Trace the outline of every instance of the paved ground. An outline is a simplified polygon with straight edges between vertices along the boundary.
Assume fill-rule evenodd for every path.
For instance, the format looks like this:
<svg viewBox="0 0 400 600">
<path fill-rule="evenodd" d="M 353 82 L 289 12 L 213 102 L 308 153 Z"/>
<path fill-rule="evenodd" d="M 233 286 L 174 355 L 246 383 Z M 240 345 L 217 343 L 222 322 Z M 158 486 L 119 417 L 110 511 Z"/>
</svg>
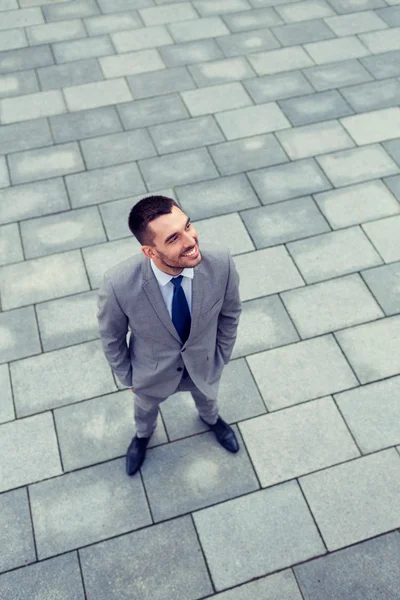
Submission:
<svg viewBox="0 0 400 600">
<path fill-rule="evenodd" d="M 168 0 L 0 0 L 0 423 L 0 600 L 196 600 L 213 597 L 223 600 L 399 600 L 400 596 L 400 427 L 400 17 L 399 0 L 310 0 L 286 4 L 279 0 L 203 0 L 173 3 Z M 140 249 L 126 227 L 127 212 L 138 196 L 161 190 L 176 197 L 196 223 L 202 241 L 220 241 L 231 248 L 239 271 L 244 308 L 234 358 L 224 374 L 221 392 L 222 415 L 235 425 L 243 448 L 237 456 L 227 454 L 198 420 L 192 402 L 184 393 L 170 398 L 164 406 L 157 433 L 140 477 L 125 477 L 123 455 L 132 435 L 131 392 L 119 390 L 99 347 L 96 319 L 96 292 L 105 269 Z"/>
</svg>

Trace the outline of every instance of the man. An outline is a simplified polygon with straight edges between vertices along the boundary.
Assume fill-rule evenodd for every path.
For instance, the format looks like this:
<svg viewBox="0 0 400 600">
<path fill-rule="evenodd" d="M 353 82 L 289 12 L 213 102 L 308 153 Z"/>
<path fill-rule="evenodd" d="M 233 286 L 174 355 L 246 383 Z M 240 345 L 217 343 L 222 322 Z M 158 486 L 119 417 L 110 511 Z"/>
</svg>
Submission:
<svg viewBox="0 0 400 600">
<path fill-rule="evenodd" d="M 201 253 L 198 243 L 198 235 L 190 220 L 172 199 L 161 196 L 150 196 L 139 201 L 132 209 L 129 216 L 129 228 L 142 246 L 142 254 L 130 258 L 117 265 L 105 274 L 98 298 L 98 318 L 101 338 L 106 358 L 120 381 L 133 390 L 136 433 L 127 451 L 126 468 L 128 475 L 136 473 L 144 461 L 147 445 L 156 425 L 159 405 L 176 391 L 190 391 L 195 402 L 200 417 L 211 429 L 222 446 L 232 452 L 237 452 L 239 448 L 234 431 L 218 414 L 217 396 L 221 373 L 231 356 L 236 337 L 241 307 L 238 289 L 239 278 L 229 251 L 216 247 L 205 248 Z M 128 329 L 131 334 L 127 344 Z"/>
</svg>

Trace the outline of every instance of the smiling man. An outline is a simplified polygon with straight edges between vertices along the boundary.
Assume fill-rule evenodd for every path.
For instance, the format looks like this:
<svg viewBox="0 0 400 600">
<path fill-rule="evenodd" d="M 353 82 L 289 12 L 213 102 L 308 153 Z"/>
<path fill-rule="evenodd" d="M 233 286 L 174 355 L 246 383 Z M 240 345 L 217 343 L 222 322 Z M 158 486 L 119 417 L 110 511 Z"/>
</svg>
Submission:
<svg viewBox="0 0 400 600">
<path fill-rule="evenodd" d="M 98 317 L 100 334 L 106 358 L 121 383 L 133 389 L 136 433 L 127 451 L 126 470 L 129 475 L 136 473 L 144 461 L 147 445 L 155 428 L 160 404 L 177 391 L 190 391 L 201 419 L 211 428 L 220 444 L 230 452 L 237 452 L 239 447 L 234 431 L 219 415 L 217 400 L 218 388 L 223 368 L 229 361 L 235 341 L 241 308 L 239 293 L 239 278 L 230 254 L 223 248 L 211 246 L 200 249 L 198 235 L 189 218 L 172 199 L 162 196 L 150 196 L 139 201 L 132 209 L 129 216 L 129 228 L 142 246 L 142 253 L 125 260 L 106 273 L 98 297 Z M 131 334 L 127 343 L 128 330 Z"/>
</svg>

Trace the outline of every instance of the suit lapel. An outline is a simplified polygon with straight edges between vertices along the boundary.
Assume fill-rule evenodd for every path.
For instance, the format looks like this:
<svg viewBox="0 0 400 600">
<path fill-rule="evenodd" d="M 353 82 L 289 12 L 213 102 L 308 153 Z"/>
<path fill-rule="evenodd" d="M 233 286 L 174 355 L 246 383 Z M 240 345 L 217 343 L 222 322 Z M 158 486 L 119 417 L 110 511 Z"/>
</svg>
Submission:
<svg viewBox="0 0 400 600">
<path fill-rule="evenodd" d="M 157 281 L 150 266 L 150 260 L 146 259 L 142 267 L 143 281 L 144 279 L 143 289 L 147 295 L 150 302 L 163 324 L 175 339 L 181 341 L 179 336 L 173 324 L 168 312 Z"/>
<path fill-rule="evenodd" d="M 190 334 L 188 340 L 188 342 L 196 336 L 198 330 L 201 325 L 200 317 L 201 309 L 203 301 L 204 289 L 204 282 L 205 280 L 201 262 L 200 265 L 194 269 L 194 276 L 192 282 L 192 301 L 191 324 Z"/>
</svg>

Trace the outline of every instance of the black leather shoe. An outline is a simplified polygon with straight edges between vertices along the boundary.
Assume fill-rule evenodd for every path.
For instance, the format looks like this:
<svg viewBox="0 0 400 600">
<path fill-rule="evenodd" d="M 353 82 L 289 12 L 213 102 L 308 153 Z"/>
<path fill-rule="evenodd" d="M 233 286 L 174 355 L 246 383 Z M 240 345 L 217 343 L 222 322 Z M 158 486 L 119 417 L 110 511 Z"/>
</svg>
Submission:
<svg viewBox="0 0 400 600">
<path fill-rule="evenodd" d="M 143 438 L 139 438 L 136 436 L 134 436 L 129 447 L 128 448 L 126 458 L 126 471 L 129 476 L 134 475 L 140 468 L 144 461 L 146 453 L 146 450 L 150 437 Z"/>
<path fill-rule="evenodd" d="M 214 432 L 219 443 L 227 450 L 233 453 L 237 453 L 239 449 L 239 445 L 235 434 L 233 430 L 228 423 L 227 423 L 219 416 L 217 422 L 213 425 L 208 424 L 200 415 L 200 418 L 204 423 L 208 425 L 210 429 Z"/>
</svg>

